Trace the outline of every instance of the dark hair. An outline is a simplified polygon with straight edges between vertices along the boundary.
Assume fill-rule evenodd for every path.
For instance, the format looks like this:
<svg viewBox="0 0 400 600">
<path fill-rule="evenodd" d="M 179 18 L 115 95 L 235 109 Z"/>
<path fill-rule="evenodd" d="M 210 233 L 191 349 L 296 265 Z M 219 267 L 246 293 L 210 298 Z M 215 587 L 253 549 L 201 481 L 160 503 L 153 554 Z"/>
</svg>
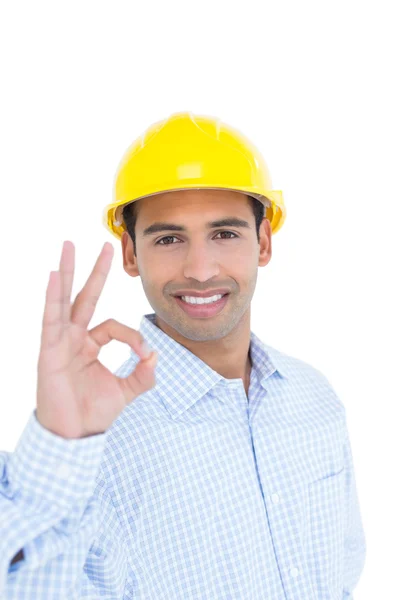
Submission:
<svg viewBox="0 0 400 600">
<path fill-rule="evenodd" d="M 128 232 L 133 241 L 134 253 L 136 257 L 135 227 L 137 218 L 136 202 L 132 202 L 124 206 L 122 213 L 125 224 Z M 265 215 L 265 206 L 259 201 L 251 196 L 247 196 L 251 201 L 255 219 L 257 239 L 258 243 L 260 243 L 260 239 L 259 232 L 261 223 Z"/>
</svg>

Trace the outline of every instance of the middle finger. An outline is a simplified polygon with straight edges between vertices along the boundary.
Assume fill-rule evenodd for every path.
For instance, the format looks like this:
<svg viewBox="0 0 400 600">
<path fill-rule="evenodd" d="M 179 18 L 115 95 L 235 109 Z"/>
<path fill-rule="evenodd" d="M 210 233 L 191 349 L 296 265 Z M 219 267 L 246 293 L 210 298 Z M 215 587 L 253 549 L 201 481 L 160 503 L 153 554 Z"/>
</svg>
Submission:
<svg viewBox="0 0 400 600">
<path fill-rule="evenodd" d="M 81 291 L 79 292 L 71 309 L 71 321 L 79 325 L 86 329 L 94 313 L 96 305 L 102 291 L 111 266 L 114 250 L 112 244 L 106 242 L 103 246 L 90 275 Z"/>
</svg>

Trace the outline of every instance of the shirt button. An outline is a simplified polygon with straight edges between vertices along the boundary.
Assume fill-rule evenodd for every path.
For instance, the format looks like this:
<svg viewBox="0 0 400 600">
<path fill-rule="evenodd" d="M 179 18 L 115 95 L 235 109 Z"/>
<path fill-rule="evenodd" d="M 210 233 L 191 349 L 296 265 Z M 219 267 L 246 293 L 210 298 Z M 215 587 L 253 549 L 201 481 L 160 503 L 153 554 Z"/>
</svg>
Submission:
<svg viewBox="0 0 400 600">
<path fill-rule="evenodd" d="M 280 502 L 280 498 L 278 494 L 274 493 L 271 497 L 274 504 L 278 504 Z"/>
<path fill-rule="evenodd" d="M 290 569 L 290 575 L 293 577 L 297 577 L 299 573 L 299 571 L 296 567 Z"/>
<path fill-rule="evenodd" d="M 71 467 L 67 464 L 62 464 L 57 468 L 56 472 L 59 477 L 64 478 L 68 478 L 71 472 Z"/>
</svg>

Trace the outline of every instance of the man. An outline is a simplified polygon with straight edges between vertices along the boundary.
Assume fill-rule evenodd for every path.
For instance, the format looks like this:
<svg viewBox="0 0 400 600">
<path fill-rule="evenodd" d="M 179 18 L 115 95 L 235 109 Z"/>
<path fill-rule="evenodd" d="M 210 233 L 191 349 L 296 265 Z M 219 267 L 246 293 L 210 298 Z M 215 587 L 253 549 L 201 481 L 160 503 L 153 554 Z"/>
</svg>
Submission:
<svg viewBox="0 0 400 600">
<path fill-rule="evenodd" d="M 155 312 L 142 317 L 140 333 L 111 319 L 86 331 L 112 262 L 112 247 L 106 243 L 84 288 L 70 305 L 74 262 L 74 245 L 65 241 L 59 271 L 51 274 L 47 291 L 38 372 L 37 406 L 13 454 L 5 454 L 0 508 L 3 515 L 0 590 L 5 598 L 226 599 L 314 600 L 351 598 L 365 561 L 365 539 L 360 515 L 345 410 L 326 378 L 318 370 L 263 343 L 250 329 L 250 310 L 259 268 L 271 260 L 271 235 L 283 223 L 284 205 L 278 204 L 260 156 L 244 136 L 205 118 L 178 114 L 141 137 L 122 161 L 116 181 L 116 201 L 104 211 L 107 227 L 121 240 L 124 270 L 132 277 L 140 276 L 145 294 Z M 100 350 L 112 338 L 132 346 L 128 359 L 114 376 L 96 359 Z M 153 351 L 149 358 L 140 345 L 145 340 Z M 266 301 L 265 318 L 274 318 Z"/>
</svg>

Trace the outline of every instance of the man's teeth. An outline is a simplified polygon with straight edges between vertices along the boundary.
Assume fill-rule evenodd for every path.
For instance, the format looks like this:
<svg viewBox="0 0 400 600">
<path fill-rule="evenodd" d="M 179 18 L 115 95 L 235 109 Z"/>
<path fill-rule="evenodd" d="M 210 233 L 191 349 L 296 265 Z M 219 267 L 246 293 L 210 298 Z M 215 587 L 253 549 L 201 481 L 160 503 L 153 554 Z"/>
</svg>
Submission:
<svg viewBox="0 0 400 600">
<path fill-rule="evenodd" d="M 209 298 L 192 297 L 182 296 L 181 299 L 186 302 L 188 303 L 195 304 L 206 304 L 211 303 L 217 301 L 223 297 L 223 295 L 214 295 L 216 296 L 208 297 Z"/>
</svg>

